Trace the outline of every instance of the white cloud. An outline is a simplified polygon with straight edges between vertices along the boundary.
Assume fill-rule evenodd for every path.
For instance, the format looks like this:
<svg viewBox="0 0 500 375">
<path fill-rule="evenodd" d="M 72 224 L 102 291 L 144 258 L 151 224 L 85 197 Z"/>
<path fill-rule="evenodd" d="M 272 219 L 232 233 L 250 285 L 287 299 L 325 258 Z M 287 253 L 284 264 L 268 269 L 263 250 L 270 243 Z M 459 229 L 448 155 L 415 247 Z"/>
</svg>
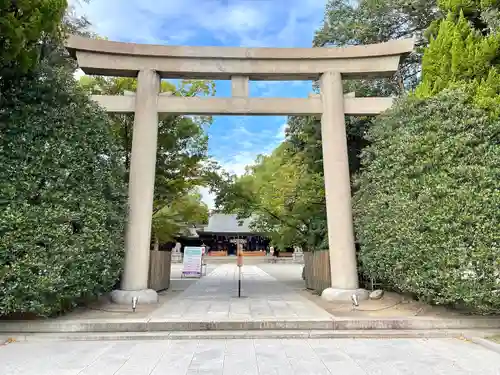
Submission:
<svg viewBox="0 0 500 375">
<path fill-rule="evenodd" d="M 254 136 L 255 134 L 248 130 L 245 126 L 246 122 L 248 121 L 247 119 L 241 120 L 234 118 L 230 121 L 234 124 L 237 124 L 232 132 L 236 138 L 237 139 L 241 139 Z"/>
<path fill-rule="evenodd" d="M 228 171 L 240 175 L 245 174 L 245 167 L 254 163 L 259 154 L 269 155 L 284 139 L 286 124 L 286 118 L 282 117 L 271 118 L 267 118 L 265 123 L 269 127 L 265 127 L 256 123 L 251 117 L 245 116 L 243 117 L 238 116 L 229 118 L 229 125 L 226 137 L 227 141 L 223 142 L 222 146 L 218 147 L 218 154 L 223 156 L 219 163 Z M 255 124 L 255 128 L 251 127 Z"/>
<path fill-rule="evenodd" d="M 259 7 L 253 2 L 241 0 L 233 0 L 228 3 L 217 0 L 164 0 L 160 1 L 154 0 L 108 0 L 104 1 L 93 1 L 86 3 L 74 4 L 78 13 L 86 15 L 96 32 L 113 40 L 121 40 L 152 43 L 172 43 L 181 44 L 194 36 L 207 31 L 212 32 L 223 41 L 227 36 L 240 35 L 245 35 L 265 26 L 268 21 L 266 11 L 269 6 Z"/>
<path fill-rule="evenodd" d="M 220 165 L 227 171 L 240 176 L 245 174 L 247 167 L 254 164 L 258 155 L 270 155 L 276 147 L 284 140 L 284 131 L 282 126 L 277 134 L 273 136 L 271 132 L 266 132 L 266 136 L 259 140 L 254 139 L 240 140 L 234 149 L 232 153 L 229 149 L 227 155 L 224 159 L 219 161 Z"/>
<path fill-rule="evenodd" d="M 307 97 L 307 92 L 312 90 L 312 81 L 304 80 L 306 81 L 251 81 L 250 86 L 251 96 L 266 97 Z M 302 95 L 296 95 L 299 91 Z"/>
<path fill-rule="evenodd" d="M 258 153 L 259 152 L 246 151 L 242 151 L 232 155 L 231 158 L 221 162 L 222 167 L 227 171 L 234 174 L 240 176 L 246 173 L 246 167 L 253 164 Z"/>
<path fill-rule="evenodd" d="M 81 69 L 77 69 L 74 74 L 75 75 L 73 75 L 76 80 L 78 80 L 83 76 L 86 74 Z"/>
<path fill-rule="evenodd" d="M 287 122 L 285 122 L 280 128 L 277 135 L 276 134 L 276 139 L 280 142 L 284 141 L 284 140 L 286 136 L 286 130 L 288 126 Z"/>
<path fill-rule="evenodd" d="M 218 12 L 223 16 L 227 16 L 226 21 L 222 26 L 223 29 L 228 29 L 240 33 L 245 33 L 263 27 L 267 17 L 262 11 L 244 4 L 238 4 L 238 5 L 224 9 L 220 7 Z M 221 24 L 211 22 L 209 27 L 215 27 L 216 30 L 221 28 Z"/>
<path fill-rule="evenodd" d="M 198 190 L 201 195 L 202 199 L 203 202 L 207 205 L 209 209 L 214 209 L 215 207 L 215 195 L 211 192 L 210 192 L 209 188 L 205 187 L 200 187 Z"/>
<path fill-rule="evenodd" d="M 239 46 L 294 46 L 306 43 L 310 45 L 313 31 L 318 27 L 322 19 L 326 0 L 161 0 L 114 0 L 82 2 L 75 4 L 78 0 L 70 0 L 80 14 L 85 14 L 92 24 L 94 31 L 113 40 L 119 40 L 159 44 L 183 44 L 209 33 L 214 38 L 224 42 L 230 38 L 239 40 Z"/>
<path fill-rule="evenodd" d="M 287 47 L 310 46 L 312 41 L 314 31 L 319 27 L 323 16 L 326 0 L 290 0 L 282 2 L 277 0 L 274 1 L 276 5 L 275 12 L 280 8 L 289 10 L 286 12 L 280 11 L 280 17 L 285 19 L 285 23 L 281 22 L 281 27 L 274 28 L 274 32 L 270 33 L 269 32 L 248 34 L 242 36 L 241 45 L 251 47 Z M 272 22 L 276 22 L 277 18 L 273 18 Z"/>
</svg>

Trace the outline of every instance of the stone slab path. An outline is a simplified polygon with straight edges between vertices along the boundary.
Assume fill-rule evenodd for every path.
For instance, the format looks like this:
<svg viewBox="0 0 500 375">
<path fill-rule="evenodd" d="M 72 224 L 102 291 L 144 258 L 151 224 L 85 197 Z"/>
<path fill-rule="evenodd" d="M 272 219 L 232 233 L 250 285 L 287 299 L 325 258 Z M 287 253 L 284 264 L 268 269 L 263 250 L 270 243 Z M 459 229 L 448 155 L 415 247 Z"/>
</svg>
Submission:
<svg viewBox="0 0 500 375">
<path fill-rule="evenodd" d="M 245 265 L 242 269 L 242 298 L 238 298 L 238 268 L 233 264 L 225 264 L 219 266 L 209 274 L 203 277 L 180 294 L 153 312 L 150 317 L 157 319 L 184 321 L 215 321 L 234 320 L 238 321 L 265 320 L 331 320 L 332 316 L 324 310 L 291 289 L 271 276 L 255 265 Z"/>
<path fill-rule="evenodd" d="M 204 374 L 209 375 L 328 375 L 332 374 L 347 375 L 496 375 L 500 374 L 500 354 L 493 352 L 471 343 L 454 339 L 394 339 L 376 340 L 354 339 L 316 339 L 302 340 L 270 339 L 242 340 L 192 340 L 66 342 L 55 342 L 15 343 L 0 347 L 0 374 L 11 375 L 182 375 Z"/>
</svg>

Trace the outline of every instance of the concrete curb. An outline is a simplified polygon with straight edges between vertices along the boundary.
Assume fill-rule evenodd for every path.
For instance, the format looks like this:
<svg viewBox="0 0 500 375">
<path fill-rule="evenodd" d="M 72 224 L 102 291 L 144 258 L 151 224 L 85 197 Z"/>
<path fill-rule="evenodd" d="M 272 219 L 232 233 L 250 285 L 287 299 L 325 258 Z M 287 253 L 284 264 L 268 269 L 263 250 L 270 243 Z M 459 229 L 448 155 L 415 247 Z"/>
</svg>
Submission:
<svg viewBox="0 0 500 375">
<path fill-rule="evenodd" d="M 455 329 L 469 330 L 480 329 L 500 329 L 500 319 L 496 318 L 478 317 L 448 318 L 443 319 L 431 317 L 415 317 L 393 318 L 359 318 L 345 317 L 347 318 L 333 317 L 333 329 L 338 330 L 351 330 L 355 329 L 362 330 L 382 330 L 386 329 L 397 330 L 435 330 L 446 329 L 450 330 Z"/>
<path fill-rule="evenodd" d="M 464 337 L 476 344 L 493 351 L 500 354 L 500 344 L 498 344 L 485 338 L 484 338 L 473 336 L 464 335 Z"/>
<path fill-rule="evenodd" d="M 461 338 L 468 334 L 476 336 L 485 334 L 478 332 L 466 332 L 458 330 L 436 330 L 432 331 L 422 330 L 385 330 L 375 331 L 371 330 L 365 331 L 361 330 L 347 331 L 330 331 L 322 330 L 300 331 L 269 330 L 267 331 L 196 331 L 174 332 L 135 332 L 113 333 L 38 333 L 15 336 L 14 339 L 18 342 L 55 341 L 122 341 L 139 340 L 143 341 L 152 340 L 191 340 L 200 339 L 204 340 L 219 339 L 317 339 L 321 338 L 338 339 L 391 339 L 414 338 Z"/>
<path fill-rule="evenodd" d="M 132 319 L 80 320 L 22 321 L 0 322 L 0 335 L 4 335 L 31 333 L 67 333 L 90 332 L 94 333 L 141 332 L 211 331 L 224 331 L 285 330 L 303 331 L 324 330 L 329 331 L 382 330 L 483 330 L 500 329 L 500 318 L 473 318 L 443 319 L 424 317 L 375 319 L 371 318 L 338 318 L 332 317 L 332 319 L 320 320 L 293 319 L 283 320 L 258 320 L 184 321 L 155 318 Z"/>
</svg>

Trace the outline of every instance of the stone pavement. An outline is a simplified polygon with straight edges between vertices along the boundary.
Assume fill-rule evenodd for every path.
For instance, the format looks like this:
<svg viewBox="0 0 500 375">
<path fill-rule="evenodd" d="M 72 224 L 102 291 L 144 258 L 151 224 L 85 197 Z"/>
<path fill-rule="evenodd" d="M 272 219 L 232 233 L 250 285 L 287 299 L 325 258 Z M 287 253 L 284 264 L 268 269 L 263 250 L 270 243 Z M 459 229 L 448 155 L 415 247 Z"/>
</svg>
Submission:
<svg viewBox="0 0 500 375">
<path fill-rule="evenodd" d="M 303 297 L 256 266 L 252 265 L 245 265 L 242 269 L 242 298 L 238 298 L 238 268 L 233 264 L 223 264 L 190 286 L 180 294 L 150 314 L 152 318 L 159 319 L 182 321 L 196 321 L 233 320 L 237 321 L 262 320 L 305 320 L 330 321 L 332 316 L 312 302 Z"/>
<path fill-rule="evenodd" d="M 0 347 L 0 374 L 5 375 L 190 375 L 198 374 L 213 375 L 326 375 L 330 374 L 349 375 L 430 375 L 434 374 L 449 375 L 500 375 L 500 354 L 493 352 L 471 343 L 454 339 L 399 339 L 375 340 L 353 339 L 311 339 L 307 340 L 249 339 L 245 340 L 187 340 L 100 342 L 59 342 L 15 343 Z"/>
</svg>

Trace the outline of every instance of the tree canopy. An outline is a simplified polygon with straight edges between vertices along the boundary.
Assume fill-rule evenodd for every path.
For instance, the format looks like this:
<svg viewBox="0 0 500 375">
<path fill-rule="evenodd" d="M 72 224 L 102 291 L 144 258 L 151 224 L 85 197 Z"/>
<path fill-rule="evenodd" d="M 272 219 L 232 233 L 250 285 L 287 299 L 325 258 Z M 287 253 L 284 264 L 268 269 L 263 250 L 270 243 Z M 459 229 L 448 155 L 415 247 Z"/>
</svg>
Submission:
<svg viewBox="0 0 500 375">
<path fill-rule="evenodd" d="M 326 7 L 323 25 L 316 31 L 313 42 L 313 46 L 318 47 L 340 46 L 378 43 L 396 39 L 415 37 L 417 47 L 416 51 L 403 61 L 400 71 L 393 79 L 382 79 L 349 83 L 352 87 L 351 91 L 355 91 L 357 85 L 373 87 L 385 92 L 384 95 L 395 93 L 401 93 L 417 84 L 421 57 L 420 48 L 426 45 L 425 31 L 441 14 L 435 0 L 387 0 L 383 1 L 371 0 L 348 1 L 344 0 L 328 0 Z"/>
<path fill-rule="evenodd" d="M 204 117 L 194 118 L 186 116 L 177 116 L 169 115 L 161 117 L 158 126 L 158 136 L 153 217 L 153 237 L 161 241 L 170 241 L 185 225 L 194 224 L 199 224 L 200 216 L 208 215 L 208 208 L 201 201 L 195 192 L 198 187 L 206 184 L 206 175 L 213 166 L 207 162 L 208 156 L 208 139 L 204 128 L 211 123 L 211 117 Z M 84 76 L 80 78 L 80 85 L 90 94 L 120 95 L 133 94 L 137 86 L 137 80 L 133 78 L 109 78 Z M 123 156 L 126 173 L 125 178 L 128 182 L 128 174 L 132 144 L 133 114 L 108 114 L 112 124 L 112 130 Z M 212 95 L 215 89 L 214 83 L 209 81 L 186 80 L 182 81 L 176 86 L 170 82 L 163 80 L 160 88 L 162 92 L 170 92 L 174 95 L 185 97 L 189 96 Z"/>
<path fill-rule="evenodd" d="M 2 0 L 0 3 L 0 70 L 4 77 L 13 73 L 23 73 L 36 66 L 40 57 L 42 40 L 57 39 L 62 36 L 62 21 L 67 8 L 67 0 L 19 0 L 15 1 L 7 0 Z"/>
<path fill-rule="evenodd" d="M 294 155 L 289 144 L 285 142 L 280 145 L 270 156 L 259 156 L 255 165 L 249 167 L 246 174 L 240 177 L 234 176 L 226 177 L 226 185 L 220 183 L 216 202 L 224 211 L 236 213 L 241 217 L 247 217 L 254 216 L 253 226 L 258 232 L 267 234 L 271 239 L 274 245 L 283 248 L 299 245 L 308 248 L 318 244 L 308 243 L 318 238 L 309 238 L 311 231 L 318 230 L 315 215 L 318 210 L 324 210 L 324 205 L 321 197 L 324 190 L 321 179 L 313 179 L 307 172 L 307 168 L 297 159 L 301 155 Z M 320 227 L 320 231 L 325 229 Z"/>
<path fill-rule="evenodd" d="M 152 229 L 153 235 L 157 244 L 171 242 L 179 235 L 188 233 L 189 228 L 197 225 L 208 224 L 208 218 L 209 214 L 207 205 L 202 202 L 200 193 L 190 192 L 178 197 L 173 201 L 163 206 L 153 214 L 153 220 Z"/>
<path fill-rule="evenodd" d="M 422 81 L 416 91 L 417 96 L 428 97 L 436 94 L 447 88 L 467 85 L 469 91 L 474 92 L 474 100 L 479 106 L 490 109 L 495 114 L 499 114 L 500 94 L 500 32 L 485 32 L 484 25 L 480 24 L 481 29 L 474 29 L 474 23 L 467 20 L 462 10 L 457 17 L 451 10 L 447 17 L 434 26 L 437 30 L 437 35 L 432 39 L 425 51 L 422 63 Z"/>
</svg>

